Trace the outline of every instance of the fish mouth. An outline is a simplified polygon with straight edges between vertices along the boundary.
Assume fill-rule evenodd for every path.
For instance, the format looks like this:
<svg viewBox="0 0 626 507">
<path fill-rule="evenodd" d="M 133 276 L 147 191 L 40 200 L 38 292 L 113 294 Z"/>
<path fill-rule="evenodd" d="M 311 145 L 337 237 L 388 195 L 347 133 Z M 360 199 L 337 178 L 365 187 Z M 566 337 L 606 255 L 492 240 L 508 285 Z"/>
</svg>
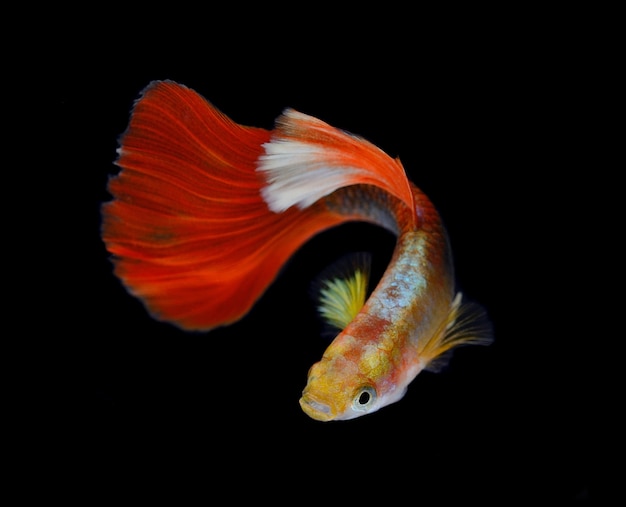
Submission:
<svg viewBox="0 0 626 507">
<path fill-rule="evenodd" d="M 334 415 L 332 412 L 331 407 L 325 404 L 319 402 L 313 399 L 309 396 L 305 394 L 300 398 L 299 402 L 302 409 L 308 416 L 316 420 L 323 421 L 328 421 L 333 419 Z"/>
</svg>

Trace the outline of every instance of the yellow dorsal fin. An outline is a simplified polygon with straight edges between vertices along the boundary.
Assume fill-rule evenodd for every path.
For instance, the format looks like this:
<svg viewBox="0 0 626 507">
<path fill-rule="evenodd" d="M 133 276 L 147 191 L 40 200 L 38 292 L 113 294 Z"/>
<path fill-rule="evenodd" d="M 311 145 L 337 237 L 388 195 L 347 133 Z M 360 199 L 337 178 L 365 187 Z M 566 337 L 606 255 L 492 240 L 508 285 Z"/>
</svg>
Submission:
<svg viewBox="0 0 626 507">
<path fill-rule="evenodd" d="M 368 254 L 360 253 L 347 256 L 339 261 L 321 275 L 318 284 L 318 295 L 319 299 L 318 310 L 325 322 L 341 330 L 345 328 L 355 317 L 365 303 L 368 294 L 371 260 Z"/>
<path fill-rule="evenodd" d="M 493 341 L 493 334 L 491 324 L 482 306 L 472 302 L 462 302 L 462 295 L 459 291 L 453 301 L 448 318 L 441 330 L 424 343 L 421 352 L 422 356 L 427 363 L 426 370 L 436 372 L 447 365 L 453 348 L 464 345 L 490 345 Z"/>
</svg>

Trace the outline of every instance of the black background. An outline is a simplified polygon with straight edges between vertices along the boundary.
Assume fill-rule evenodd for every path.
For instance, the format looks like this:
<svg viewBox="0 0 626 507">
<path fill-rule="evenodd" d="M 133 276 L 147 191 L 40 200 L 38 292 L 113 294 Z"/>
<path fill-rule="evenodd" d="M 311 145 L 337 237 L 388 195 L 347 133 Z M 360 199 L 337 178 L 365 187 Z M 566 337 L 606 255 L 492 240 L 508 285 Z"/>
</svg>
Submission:
<svg viewBox="0 0 626 507">
<path fill-rule="evenodd" d="M 55 194 L 64 227 L 54 233 L 55 273 L 65 296 L 50 296 L 63 340 L 52 348 L 64 355 L 58 372 L 67 382 L 41 390 L 52 399 L 60 421 L 78 447 L 77 463 L 103 494 L 119 484 L 136 484 L 140 475 L 168 483 L 181 469 L 190 489 L 210 496 L 223 487 L 233 499 L 250 493 L 275 499 L 325 501 L 342 491 L 357 503 L 380 491 L 391 501 L 468 501 L 496 499 L 507 505 L 517 500 L 583 502 L 594 493 L 593 401 L 589 343 L 600 296 L 586 286 L 590 245 L 602 242 L 590 212 L 595 172 L 587 139 L 594 102 L 587 99 L 583 82 L 590 70 L 579 62 L 592 60 L 583 34 L 552 34 L 551 24 L 458 31 L 439 18 L 440 29 L 423 36 L 425 21 L 380 34 L 379 20 L 344 33 L 345 23 L 325 21 L 306 29 L 292 22 L 251 29 L 230 21 L 224 34 L 199 32 L 194 38 L 171 34 L 166 23 L 135 40 L 133 26 L 118 25 L 85 53 L 77 51 L 89 29 L 83 29 L 50 54 L 59 76 L 41 93 L 53 112 L 49 118 L 63 195 Z M 116 279 L 99 233 L 101 204 L 109 199 L 106 182 L 115 171 L 117 140 L 126 127 L 133 102 L 152 79 L 173 79 L 194 89 L 239 123 L 269 128 L 284 107 L 292 107 L 366 138 L 403 162 L 409 176 L 436 204 L 450 233 L 460 289 L 487 308 L 496 332 L 493 346 L 459 349 L 444 373 L 420 373 L 402 400 L 369 416 L 346 422 L 322 423 L 309 419 L 297 404 L 308 370 L 326 348 L 308 291 L 313 276 L 344 251 L 368 249 L 382 265 L 394 246 L 392 237 L 363 223 L 346 225 L 312 239 L 294 257 L 251 313 L 238 323 L 206 334 L 189 334 L 153 320 Z"/>
</svg>

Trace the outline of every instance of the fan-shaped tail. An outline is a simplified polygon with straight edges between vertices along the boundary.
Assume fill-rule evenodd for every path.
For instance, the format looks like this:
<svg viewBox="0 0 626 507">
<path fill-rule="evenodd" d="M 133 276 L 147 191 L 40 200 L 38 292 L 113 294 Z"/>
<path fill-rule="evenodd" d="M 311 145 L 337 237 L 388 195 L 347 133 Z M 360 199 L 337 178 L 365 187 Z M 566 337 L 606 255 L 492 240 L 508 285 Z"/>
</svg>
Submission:
<svg viewBox="0 0 626 507">
<path fill-rule="evenodd" d="M 265 181 L 257 169 L 257 162 L 271 136 L 266 130 L 238 125 L 217 110 L 202 97 L 184 86 L 168 81 L 154 81 L 146 88 L 134 106 L 129 126 L 121 138 L 117 164 L 122 170 L 109 181 L 109 190 L 114 199 L 103 205 L 102 237 L 113 258 L 116 273 L 130 292 L 140 298 L 154 317 L 190 330 L 206 330 L 236 321 L 245 314 L 273 280 L 286 260 L 311 236 L 347 219 L 329 211 L 321 204 L 302 209 L 292 208 L 280 213 L 271 212 L 260 193 Z"/>
<path fill-rule="evenodd" d="M 122 170 L 108 182 L 113 200 L 103 205 L 102 237 L 113 258 L 116 273 L 131 293 L 140 298 L 154 317 L 190 330 L 206 330 L 236 321 L 246 313 L 274 279 L 283 264 L 304 242 L 323 230 L 350 220 L 367 220 L 396 231 L 399 214 L 410 215 L 409 224 L 417 223 L 414 196 L 401 164 L 370 143 L 312 117 L 288 109 L 279 117 L 274 131 L 238 125 L 189 88 L 170 81 L 156 81 L 149 84 L 135 104 L 127 131 L 122 135 L 116 163 Z M 360 192 L 337 192 L 340 188 L 357 185 Z"/>
</svg>

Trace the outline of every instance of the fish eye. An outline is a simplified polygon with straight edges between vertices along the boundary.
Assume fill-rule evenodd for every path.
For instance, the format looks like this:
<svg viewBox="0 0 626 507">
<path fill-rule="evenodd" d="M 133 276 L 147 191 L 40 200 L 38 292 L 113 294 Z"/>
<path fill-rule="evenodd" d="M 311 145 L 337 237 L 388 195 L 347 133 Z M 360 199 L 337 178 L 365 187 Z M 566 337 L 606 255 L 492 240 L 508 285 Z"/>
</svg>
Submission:
<svg viewBox="0 0 626 507">
<path fill-rule="evenodd" d="M 365 386 L 358 390 L 356 396 L 354 397 L 352 405 L 354 410 L 361 411 L 365 411 L 373 404 L 376 399 L 376 393 L 375 389 L 370 386 Z"/>
</svg>

